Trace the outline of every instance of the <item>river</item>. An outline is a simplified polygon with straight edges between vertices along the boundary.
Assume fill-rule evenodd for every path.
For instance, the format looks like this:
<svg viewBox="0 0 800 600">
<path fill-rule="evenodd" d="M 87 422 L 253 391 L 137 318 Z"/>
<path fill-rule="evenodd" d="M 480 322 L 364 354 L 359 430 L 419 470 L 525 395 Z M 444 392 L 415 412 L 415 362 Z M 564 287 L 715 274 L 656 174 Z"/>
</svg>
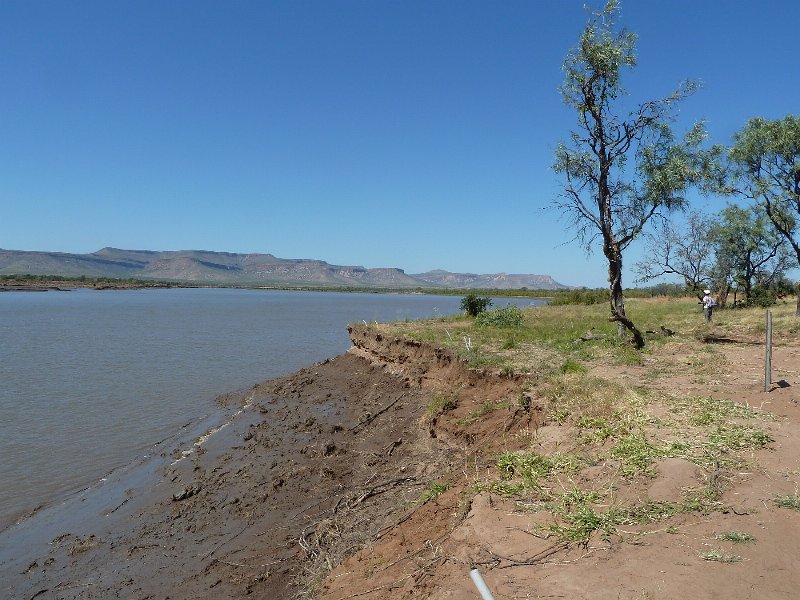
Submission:
<svg viewBox="0 0 800 600">
<path fill-rule="evenodd" d="M 346 330 L 347 323 L 427 318 L 458 313 L 460 297 L 413 294 L 369 294 L 227 289 L 150 289 L 146 290 L 100 291 L 89 290 L 0 293 L 0 491 L 0 530 L 33 509 L 89 484 L 144 453 L 155 443 L 187 424 L 218 410 L 213 400 L 221 393 L 238 390 L 344 352 L 350 345 Z M 495 306 L 541 304 L 540 300 L 498 299 Z"/>
</svg>

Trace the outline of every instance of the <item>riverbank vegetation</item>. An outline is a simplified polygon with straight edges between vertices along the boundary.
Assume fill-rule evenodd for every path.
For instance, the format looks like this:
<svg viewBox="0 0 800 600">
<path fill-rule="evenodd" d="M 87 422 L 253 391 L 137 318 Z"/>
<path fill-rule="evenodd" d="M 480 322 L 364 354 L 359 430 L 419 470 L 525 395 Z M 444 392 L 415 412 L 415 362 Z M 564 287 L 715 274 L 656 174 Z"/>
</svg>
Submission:
<svg viewBox="0 0 800 600">
<path fill-rule="evenodd" d="M 519 311 L 519 321 L 499 318 L 503 309 L 488 309 L 475 319 L 465 316 L 380 325 L 381 333 L 417 340 L 448 349 L 471 368 L 524 379 L 526 392 L 517 399 L 486 404 L 473 420 L 484 418 L 493 411 L 530 410 L 531 396 L 542 402 L 546 424 L 560 429 L 556 446 L 550 446 L 543 431 L 528 432 L 494 457 L 494 469 L 474 481 L 470 493 L 488 492 L 514 499 L 521 510 L 541 514 L 539 533 L 564 542 L 586 542 L 596 534 L 607 538 L 623 528 L 658 523 L 663 530 L 678 515 L 729 510 L 724 497 L 737 470 L 755 467 L 754 451 L 772 444 L 771 424 L 776 417 L 738 398 L 711 398 L 734 367 L 721 348 L 764 343 L 764 311 L 756 308 L 718 311 L 709 325 L 694 298 L 662 300 L 630 299 L 627 308 L 650 343 L 640 352 L 617 336 L 616 324 L 607 320 L 607 305 L 550 305 Z M 662 462 L 672 460 L 702 471 L 704 482 L 667 501 L 644 497 L 628 499 L 622 488 L 651 485 Z M 796 343 L 800 338 L 800 323 L 795 319 L 793 301 L 780 301 L 772 310 L 777 343 Z M 602 468 L 604 475 L 593 479 L 581 475 Z M 447 410 L 456 408 L 452 395 Z"/>
</svg>

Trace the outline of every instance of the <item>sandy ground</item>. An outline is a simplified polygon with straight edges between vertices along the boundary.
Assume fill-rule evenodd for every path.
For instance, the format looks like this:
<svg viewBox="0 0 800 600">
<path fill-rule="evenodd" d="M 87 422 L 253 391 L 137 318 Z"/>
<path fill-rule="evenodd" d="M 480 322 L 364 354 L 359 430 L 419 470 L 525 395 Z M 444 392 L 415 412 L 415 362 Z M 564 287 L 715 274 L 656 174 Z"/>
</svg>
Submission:
<svg viewBox="0 0 800 600">
<path fill-rule="evenodd" d="M 479 598 L 468 574 L 471 567 L 479 567 L 496 598 L 664 599 L 669 598 L 797 598 L 800 580 L 795 557 L 800 537 L 800 513 L 774 506 L 775 496 L 798 493 L 800 482 L 800 410 L 797 393 L 800 347 L 777 346 L 772 390 L 763 392 L 763 348 L 754 344 L 716 344 L 720 365 L 711 372 L 686 376 L 685 361 L 692 361 L 690 349 L 666 346 L 652 364 L 675 363 L 653 382 L 650 364 L 605 369 L 604 376 L 631 382 L 644 379 L 666 391 L 733 399 L 766 409 L 778 417 L 768 425 L 774 442 L 754 454 L 748 470 L 724 474 L 724 512 L 679 514 L 666 524 L 625 528 L 605 540 L 598 535 L 585 544 L 569 544 L 536 534 L 537 518 L 509 499 L 488 492 L 470 493 L 502 450 L 562 444 L 563 428 L 549 422 L 536 398 L 473 418 L 483 405 L 521 396 L 523 379 L 470 372 L 445 352 L 355 329 L 353 350 L 344 355 L 219 400 L 229 409 L 228 425 L 209 437 L 188 430 L 176 449 L 158 448 L 151 460 L 117 474 L 103 487 L 82 492 L 63 505 L 51 507 L 0 534 L 0 598 L 310 598 L 309 589 L 325 600 L 360 598 Z M 704 484 L 709 475 L 685 461 L 667 459 L 658 464 L 656 478 L 619 483 L 618 494 L 672 500 L 686 488 Z M 738 546 L 714 539 L 718 531 L 749 531 L 757 542 Z M 702 560 L 701 554 L 711 548 L 740 555 L 742 560 L 731 564 Z M 428 405 L 453 397 L 453 408 L 435 416 L 426 411 Z M 449 488 L 430 501 L 426 494 L 439 482 Z M 602 467 L 575 476 L 587 479 L 603 477 Z"/>
</svg>

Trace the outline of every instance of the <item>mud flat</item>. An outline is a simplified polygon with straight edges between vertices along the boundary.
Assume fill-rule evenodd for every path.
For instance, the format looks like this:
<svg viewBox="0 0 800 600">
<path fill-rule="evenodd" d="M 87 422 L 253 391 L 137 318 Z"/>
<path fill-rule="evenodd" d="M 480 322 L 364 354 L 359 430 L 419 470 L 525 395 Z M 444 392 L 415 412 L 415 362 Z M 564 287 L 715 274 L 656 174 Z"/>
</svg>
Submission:
<svg viewBox="0 0 800 600">
<path fill-rule="evenodd" d="M 196 423 L 146 457 L 57 505 L 44 508 L 0 534 L 0 596 L 11 598 L 289 598 L 319 586 L 330 569 L 379 534 L 381 529 L 404 517 L 433 479 L 462 459 L 462 452 L 436 438 L 435 423 L 422 426 L 433 389 L 467 376 L 465 370 L 447 354 L 410 342 L 377 340 L 365 329 L 352 331 L 354 348 L 342 356 L 219 399 L 229 412 L 215 422 Z M 518 385 L 511 380 L 499 380 L 503 389 Z M 477 378 L 462 385 L 480 385 Z"/>
</svg>

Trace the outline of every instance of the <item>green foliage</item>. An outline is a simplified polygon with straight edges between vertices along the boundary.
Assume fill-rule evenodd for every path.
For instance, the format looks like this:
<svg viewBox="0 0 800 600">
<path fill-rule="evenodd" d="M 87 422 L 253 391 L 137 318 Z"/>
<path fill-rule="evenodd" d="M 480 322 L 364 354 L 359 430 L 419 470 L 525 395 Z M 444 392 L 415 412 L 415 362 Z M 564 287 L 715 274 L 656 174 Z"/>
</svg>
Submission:
<svg viewBox="0 0 800 600">
<path fill-rule="evenodd" d="M 495 368 L 502 368 L 507 366 L 503 357 L 495 353 L 482 350 L 474 346 L 471 350 L 463 349 L 459 350 L 459 358 L 465 362 L 470 369 Z"/>
<path fill-rule="evenodd" d="M 773 120 L 754 118 L 748 121 L 742 130 L 734 135 L 735 143 L 729 154 L 735 177 L 734 185 L 746 198 L 756 200 L 762 207 L 778 234 L 791 245 L 799 258 L 798 220 L 800 216 L 800 117 L 788 115 L 782 119 Z"/>
<path fill-rule="evenodd" d="M 453 395 L 447 395 L 439 393 L 435 393 L 432 398 L 426 410 L 426 415 L 430 418 L 435 417 L 456 407 L 458 403 L 456 397 Z"/>
<path fill-rule="evenodd" d="M 717 430 L 710 433 L 708 437 L 707 448 L 719 452 L 755 448 L 760 448 L 765 446 L 773 441 L 772 437 L 768 434 L 755 428 L 748 424 L 744 425 L 742 424 L 729 423 L 718 425 Z"/>
<path fill-rule="evenodd" d="M 718 425 L 722 426 L 731 419 L 748 419 L 765 418 L 762 413 L 746 404 L 726 399 L 716 399 L 709 396 L 674 399 L 672 412 L 688 412 L 690 424 L 697 426 Z"/>
<path fill-rule="evenodd" d="M 559 368 L 560 373 L 564 374 L 571 373 L 580 374 L 584 374 L 588 373 L 588 368 L 584 365 L 568 357 L 562 364 Z"/>
<path fill-rule="evenodd" d="M 768 308 L 775 305 L 778 299 L 778 290 L 770 286 L 764 285 L 755 285 L 752 289 L 743 306 L 750 307 Z"/>
<path fill-rule="evenodd" d="M 472 317 L 476 317 L 487 309 L 492 303 L 491 299 L 487 297 L 480 297 L 475 294 L 471 293 L 462 299 L 460 306 L 462 310 Z"/>
<path fill-rule="evenodd" d="M 551 508 L 552 512 L 558 517 L 559 522 L 549 527 L 549 531 L 563 541 L 573 541 L 586 542 L 596 532 L 600 532 L 604 538 L 616 533 L 620 525 L 640 525 L 670 518 L 680 514 L 698 512 L 706 514 L 721 509 L 721 505 L 706 498 L 690 493 L 683 502 L 657 502 L 649 500 L 628 505 L 612 505 L 603 510 L 598 506 L 603 499 L 603 495 L 595 490 L 568 489 L 563 492 Z"/>
<path fill-rule="evenodd" d="M 611 451 L 611 456 L 622 460 L 622 473 L 627 476 L 630 476 L 648 471 L 655 459 L 663 455 L 661 450 L 649 442 L 644 434 L 640 432 L 631 432 L 619 439 Z"/>
<path fill-rule="evenodd" d="M 429 489 L 422 493 L 415 503 L 420 504 L 424 504 L 437 498 L 449 489 L 450 485 L 445 482 L 441 483 L 435 481 L 430 484 Z"/>
<path fill-rule="evenodd" d="M 557 295 L 551 300 L 550 304 L 555 305 L 589 305 L 600 304 L 609 302 L 609 294 L 608 290 L 602 289 L 591 289 L 582 288 L 562 292 Z"/>
<path fill-rule="evenodd" d="M 523 322 L 523 312 L 517 305 L 510 305 L 506 307 L 494 309 L 482 312 L 476 317 L 476 324 L 483 327 L 488 326 L 503 328 L 518 328 L 522 326 Z"/>
<path fill-rule="evenodd" d="M 777 497 L 774 502 L 780 508 L 785 508 L 793 510 L 800 512 L 800 496 L 796 495 L 788 495 Z"/>
<path fill-rule="evenodd" d="M 508 350 L 517 348 L 518 344 L 517 339 L 513 335 L 505 339 L 501 345 L 501 349 Z"/>
<path fill-rule="evenodd" d="M 775 282 L 783 277 L 789 267 L 791 262 L 784 239 L 773 229 L 765 212 L 756 205 L 746 209 L 735 205 L 728 205 L 720 214 L 710 233 L 710 238 L 716 249 L 716 262 L 714 268 L 715 287 L 719 290 L 726 290 L 732 286 L 744 292 L 747 305 L 769 305 L 771 294 L 765 291 L 774 286 Z M 762 288 L 762 292 L 756 292 L 757 288 Z"/>
<path fill-rule="evenodd" d="M 551 532 L 558 536 L 562 541 L 587 541 L 595 531 L 602 531 L 604 539 L 614 533 L 618 525 L 622 523 L 622 516 L 616 509 L 612 508 L 604 512 L 586 504 L 579 504 L 575 509 L 569 512 L 565 512 L 560 516 L 566 524 L 555 524 L 550 527 Z"/>
<path fill-rule="evenodd" d="M 715 535 L 715 539 L 723 541 L 728 541 L 734 543 L 742 543 L 755 542 L 756 538 L 750 534 L 745 532 L 735 531 L 731 531 Z"/>
<path fill-rule="evenodd" d="M 534 453 L 520 451 L 518 452 L 506 452 L 498 458 L 496 466 L 502 477 L 507 480 L 517 477 L 522 479 L 528 484 L 532 484 L 554 472 L 575 472 L 581 463 L 577 457 L 570 455 L 553 455 L 547 456 Z"/>
<path fill-rule="evenodd" d="M 703 560 L 715 562 L 730 563 L 741 562 L 742 557 L 735 555 L 725 553 L 722 551 L 715 548 L 700 555 Z"/>
</svg>

